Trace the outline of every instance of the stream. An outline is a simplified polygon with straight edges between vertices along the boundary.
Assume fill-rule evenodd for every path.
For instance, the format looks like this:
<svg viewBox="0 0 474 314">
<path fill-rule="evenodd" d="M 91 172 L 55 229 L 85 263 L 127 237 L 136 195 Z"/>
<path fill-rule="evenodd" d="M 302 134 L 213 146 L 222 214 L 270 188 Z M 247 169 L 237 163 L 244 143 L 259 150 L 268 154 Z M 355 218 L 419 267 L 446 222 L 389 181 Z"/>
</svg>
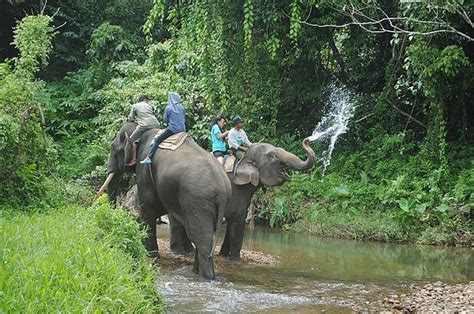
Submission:
<svg viewBox="0 0 474 314">
<path fill-rule="evenodd" d="M 454 248 L 344 240 L 321 238 L 307 235 L 284 233 L 265 228 L 258 228 L 254 230 L 246 230 L 243 249 L 271 255 L 279 261 L 276 265 L 259 265 L 241 264 L 218 265 L 216 269 L 217 281 L 206 281 L 192 273 L 192 266 L 185 264 L 161 267 L 158 287 L 165 300 L 167 312 L 173 313 L 184 312 L 220 311 L 229 312 L 281 312 L 296 311 L 304 313 L 317 311 L 336 312 L 350 312 L 354 310 L 364 310 L 375 311 L 383 309 L 382 302 L 384 298 L 409 293 L 410 285 L 420 285 L 431 282 L 440 281 L 451 284 L 468 282 L 474 279 L 474 261 L 472 248 Z M 160 225 L 158 229 L 158 238 L 166 240 L 169 236 L 169 231 L 166 225 Z"/>
</svg>

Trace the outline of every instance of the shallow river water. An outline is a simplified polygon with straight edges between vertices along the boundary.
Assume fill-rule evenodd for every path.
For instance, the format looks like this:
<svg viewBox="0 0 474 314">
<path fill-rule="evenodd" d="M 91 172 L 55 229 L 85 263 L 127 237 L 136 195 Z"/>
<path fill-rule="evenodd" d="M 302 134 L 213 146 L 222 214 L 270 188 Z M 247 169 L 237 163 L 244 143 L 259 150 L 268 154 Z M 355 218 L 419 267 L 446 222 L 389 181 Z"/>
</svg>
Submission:
<svg viewBox="0 0 474 314">
<path fill-rule="evenodd" d="M 328 239 L 299 234 L 284 233 L 262 228 L 245 231 L 244 250 L 256 251 L 276 257 L 280 263 L 273 265 L 261 265 L 235 264 L 216 267 L 217 281 L 206 281 L 194 275 L 190 265 L 162 266 L 158 285 L 167 305 L 167 312 L 200 312 L 204 311 L 245 312 L 282 312 L 295 311 L 301 313 L 320 311 L 335 312 L 348 312 L 355 309 L 376 311 L 382 309 L 382 299 L 410 292 L 410 285 L 421 285 L 429 282 L 440 281 L 451 284 L 468 282 L 474 279 L 474 260 L 472 248 L 450 248 Z M 167 238 L 169 230 L 163 224 L 159 229 L 159 239 Z"/>
</svg>

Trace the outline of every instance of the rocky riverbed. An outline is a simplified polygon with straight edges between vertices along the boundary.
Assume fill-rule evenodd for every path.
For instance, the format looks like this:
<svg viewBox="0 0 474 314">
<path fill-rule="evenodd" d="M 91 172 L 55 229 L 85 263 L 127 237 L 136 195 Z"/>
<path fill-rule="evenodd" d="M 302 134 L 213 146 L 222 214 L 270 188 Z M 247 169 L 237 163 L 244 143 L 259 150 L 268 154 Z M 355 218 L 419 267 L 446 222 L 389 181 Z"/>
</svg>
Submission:
<svg viewBox="0 0 474 314">
<path fill-rule="evenodd" d="M 410 285 L 410 294 L 393 295 L 383 300 L 384 309 L 396 312 L 428 312 L 469 313 L 474 313 L 474 280 L 466 284 L 460 284 L 452 285 L 436 281 L 438 282 L 427 284 L 423 286 Z"/>
<path fill-rule="evenodd" d="M 182 264 L 191 265 L 194 260 L 194 253 L 186 255 L 178 255 L 174 254 L 170 251 L 169 244 L 169 240 L 158 239 L 158 245 L 159 249 L 160 257 L 155 261 L 158 265 L 169 266 L 177 264 Z M 258 265 L 276 265 L 279 261 L 278 257 L 273 256 L 259 252 L 252 251 L 246 250 L 241 250 L 241 262 L 239 263 L 257 266 Z M 227 266 L 235 264 L 227 259 L 217 255 L 220 248 L 221 247 L 217 247 L 216 250 L 214 260 L 216 267 Z"/>
</svg>

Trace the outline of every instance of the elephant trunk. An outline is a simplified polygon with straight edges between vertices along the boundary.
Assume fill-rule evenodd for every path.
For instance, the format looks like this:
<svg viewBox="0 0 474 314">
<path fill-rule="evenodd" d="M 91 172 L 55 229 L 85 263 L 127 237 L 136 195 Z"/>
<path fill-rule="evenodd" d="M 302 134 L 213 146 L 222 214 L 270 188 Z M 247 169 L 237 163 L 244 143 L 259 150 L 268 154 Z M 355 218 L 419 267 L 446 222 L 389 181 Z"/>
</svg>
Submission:
<svg viewBox="0 0 474 314">
<path fill-rule="evenodd" d="M 303 147 L 307 154 L 307 159 L 304 161 L 297 157 L 297 156 L 282 149 L 279 151 L 278 156 L 279 160 L 287 166 L 293 169 L 301 171 L 305 171 L 310 169 L 314 165 L 315 159 L 315 154 L 313 150 L 310 146 L 309 138 L 303 139 Z"/>
</svg>

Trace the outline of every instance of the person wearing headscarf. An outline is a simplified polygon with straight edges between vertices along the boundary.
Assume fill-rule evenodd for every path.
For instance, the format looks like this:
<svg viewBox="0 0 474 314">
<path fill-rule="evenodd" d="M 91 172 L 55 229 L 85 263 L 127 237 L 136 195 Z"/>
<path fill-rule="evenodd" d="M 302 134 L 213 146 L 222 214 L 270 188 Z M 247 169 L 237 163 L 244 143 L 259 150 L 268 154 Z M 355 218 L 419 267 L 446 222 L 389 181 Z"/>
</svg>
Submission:
<svg viewBox="0 0 474 314">
<path fill-rule="evenodd" d="M 158 147 L 162 141 L 174 134 L 186 131 L 185 124 L 185 109 L 181 102 L 181 98 L 179 94 L 175 92 L 170 92 L 168 96 L 168 103 L 165 109 L 163 117 L 168 126 L 158 137 L 154 139 L 154 142 L 146 158 L 139 163 L 144 164 L 152 164 L 152 158 Z"/>
</svg>

